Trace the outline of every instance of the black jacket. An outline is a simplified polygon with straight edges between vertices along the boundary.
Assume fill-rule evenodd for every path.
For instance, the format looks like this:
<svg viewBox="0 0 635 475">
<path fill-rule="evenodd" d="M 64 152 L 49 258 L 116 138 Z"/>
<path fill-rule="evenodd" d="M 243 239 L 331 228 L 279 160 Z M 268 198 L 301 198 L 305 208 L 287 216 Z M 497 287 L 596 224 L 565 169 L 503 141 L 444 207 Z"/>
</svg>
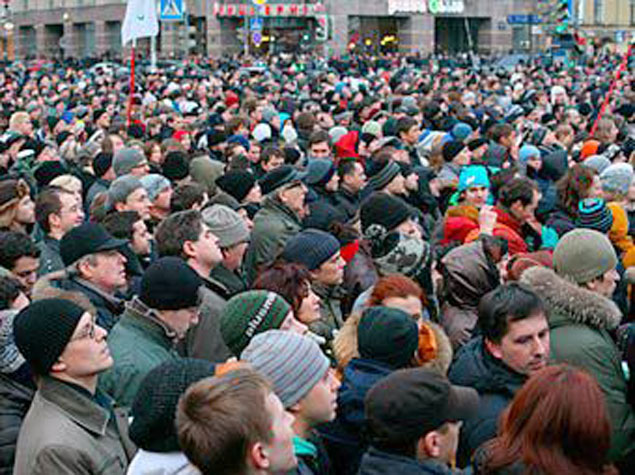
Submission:
<svg viewBox="0 0 635 475">
<path fill-rule="evenodd" d="M 13 473 L 13 469 L 16 445 L 19 431 L 23 420 L 30 406 L 34 393 L 33 389 L 27 387 L 13 380 L 5 374 L 0 373 L 0 475 L 9 475 Z"/>
<path fill-rule="evenodd" d="M 413 458 L 381 451 L 371 446 L 368 451 L 363 456 L 359 470 L 357 475 L 448 475 L 460 473 L 456 471 L 452 471 L 446 466 L 438 462 L 431 460 L 419 461 Z"/>
</svg>

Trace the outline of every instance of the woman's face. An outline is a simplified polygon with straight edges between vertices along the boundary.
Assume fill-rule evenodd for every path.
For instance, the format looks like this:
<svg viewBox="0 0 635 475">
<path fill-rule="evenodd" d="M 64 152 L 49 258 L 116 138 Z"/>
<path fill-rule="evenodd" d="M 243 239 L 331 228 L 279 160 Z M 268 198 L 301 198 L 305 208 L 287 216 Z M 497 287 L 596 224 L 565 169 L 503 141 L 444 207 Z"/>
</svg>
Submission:
<svg viewBox="0 0 635 475">
<path fill-rule="evenodd" d="M 302 323 L 309 324 L 321 318 L 320 309 L 321 298 L 312 290 L 310 283 L 306 283 L 308 291 L 307 296 L 303 299 L 298 312 L 298 318 Z"/>
<path fill-rule="evenodd" d="M 587 196 L 582 197 L 584 198 L 602 198 L 603 196 L 601 182 L 599 175 L 595 175 L 593 179 L 593 182 L 587 193 Z"/>
<path fill-rule="evenodd" d="M 399 309 L 409 314 L 417 321 L 421 320 L 423 316 L 423 306 L 421 301 L 416 295 L 410 295 L 406 297 L 387 297 L 382 301 L 381 305 L 386 307 Z"/>
</svg>

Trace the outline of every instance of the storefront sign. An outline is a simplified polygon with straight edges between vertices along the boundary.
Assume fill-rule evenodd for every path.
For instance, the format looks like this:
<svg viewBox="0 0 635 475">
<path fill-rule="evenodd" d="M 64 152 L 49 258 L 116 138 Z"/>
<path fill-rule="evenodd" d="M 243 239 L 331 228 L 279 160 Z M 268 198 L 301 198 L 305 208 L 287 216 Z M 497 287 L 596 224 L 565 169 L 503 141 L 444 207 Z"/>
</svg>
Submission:
<svg viewBox="0 0 635 475">
<path fill-rule="evenodd" d="M 251 4 L 221 4 L 215 3 L 213 9 L 213 15 L 220 17 L 235 17 L 256 16 L 257 14 L 264 17 L 308 17 L 327 12 L 324 5 L 320 3 L 312 4 L 266 4 L 259 7 L 256 7 Z"/>
<path fill-rule="evenodd" d="M 388 0 L 388 14 L 392 15 L 396 13 L 426 13 L 427 10 L 426 6 L 426 2 L 423 0 Z"/>
<path fill-rule="evenodd" d="M 429 0 L 429 12 L 435 15 L 438 14 L 458 14 L 463 13 L 465 9 L 464 0 Z"/>
</svg>

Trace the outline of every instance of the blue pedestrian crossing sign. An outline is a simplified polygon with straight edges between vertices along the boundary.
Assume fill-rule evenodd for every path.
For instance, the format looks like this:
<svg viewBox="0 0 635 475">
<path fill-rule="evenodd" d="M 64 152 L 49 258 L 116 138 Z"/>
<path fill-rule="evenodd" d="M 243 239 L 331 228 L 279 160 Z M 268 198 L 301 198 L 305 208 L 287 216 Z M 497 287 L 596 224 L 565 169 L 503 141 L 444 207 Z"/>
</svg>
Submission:
<svg viewBox="0 0 635 475">
<path fill-rule="evenodd" d="M 250 30 L 255 31 L 262 30 L 263 28 L 263 19 L 260 17 L 254 17 L 250 19 Z"/>
<path fill-rule="evenodd" d="M 160 5 L 160 13 L 159 17 L 161 21 L 182 21 L 184 14 L 184 0 L 161 0 Z"/>
</svg>

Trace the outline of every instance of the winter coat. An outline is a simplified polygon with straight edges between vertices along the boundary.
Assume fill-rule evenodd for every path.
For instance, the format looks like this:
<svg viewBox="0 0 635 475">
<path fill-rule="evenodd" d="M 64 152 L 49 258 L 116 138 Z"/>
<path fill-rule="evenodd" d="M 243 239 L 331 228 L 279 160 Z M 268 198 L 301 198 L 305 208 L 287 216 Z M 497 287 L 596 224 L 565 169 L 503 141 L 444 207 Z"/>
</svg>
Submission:
<svg viewBox="0 0 635 475">
<path fill-rule="evenodd" d="M 36 245 L 40 251 L 40 263 L 37 274 L 40 276 L 53 272 L 63 270 L 65 267 L 60 254 L 60 244 L 59 240 L 51 238 L 48 236 L 44 236 L 44 238 L 39 242 Z"/>
<path fill-rule="evenodd" d="M 12 475 L 13 469 L 17 439 L 24 418 L 29 408 L 35 392 L 30 388 L 18 383 L 5 374 L 0 373 L 0 475 Z"/>
<path fill-rule="evenodd" d="M 111 182 L 102 178 L 97 178 L 90 187 L 87 192 L 85 199 L 85 205 L 88 210 L 93 201 L 98 194 L 103 193 L 108 191 Z"/>
<path fill-rule="evenodd" d="M 249 283 L 253 282 L 261 268 L 272 263 L 282 250 L 287 241 L 301 230 L 301 224 L 298 215 L 274 196 L 266 196 L 262 208 L 256 215 L 254 219 L 254 224 L 251 235 L 251 242 L 245 257 L 245 266 L 246 276 Z"/>
<path fill-rule="evenodd" d="M 126 310 L 108 336 L 108 345 L 115 365 L 99 376 L 99 388 L 106 393 L 113 397 L 119 406 L 130 407 L 139 388 L 145 376 L 155 367 L 162 363 L 176 359 L 180 357 L 175 349 L 176 339 L 176 334 L 158 319 L 154 311 L 145 306 L 142 302 L 135 298 L 127 305 Z"/>
<path fill-rule="evenodd" d="M 327 448 L 331 462 L 335 472 L 342 475 L 355 474 L 362 456 L 366 448 L 366 442 L 364 438 L 364 399 L 367 393 L 374 384 L 392 372 L 393 368 L 379 362 L 367 359 L 353 358 L 345 369 L 337 400 L 337 415 L 334 421 L 319 428 L 323 440 Z"/>
<path fill-rule="evenodd" d="M 356 215 L 360 208 L 361 204 L 361 198 L 360 193 L 353 193 L 341 186 L 335 196 L 335 204 L 337 208 L 345 213 L 349 221 L 353 219 Z"/>
<path fill-rule="evenodd" d="M 551 358 L 557 362 L 567 363 L 580 367 L 594 376 L 603 391 L 612 427 L 611 449 L 609 455 L 612 461 L 618 460 L 635 449 L 635 414 L 627 401 L 627 383 L 622 368 L 620 353 L 610 334 L 618 325 L 622 317 L 618 308 L 611 300 L 573 284 L 558 276 L 552 270 L 542 267 L 535 267 L 525 271 L 520 280 L 534 289 L 544 300 L 549 316 Z"/>
<path fill-rule="evenodd" d="M 576 228 L 575 221 L 575 217 L 570 216 L 561 206 L 557 206 L 550 214 L 546 221 L 546 225 L 552 229 L 561 237 L 568 232 Z"/>
<path fill-rule="evenodd" d="M 499 360 L 493 357 L 486 348 L 482 336 L 473 339 L 461 348 L 450 368 L 448 377 L 452 383 L 457 385 L 471 387 L 477 390 L 480 396 L 479 409 L 475 416 L 465 421 L 461 429 L 459 445 L 457 456 L 457 462 L 460 467 L 467 465 L 474 452 L 480 445 L 496 436 L 498 420 L 501 413 L 508 406 L 515 394 L 525 382 L 526 377 L 513 371 Z"/>
<path fill-rule="evenodd" d="M 212 269 L 210 276 L 213 279 L 224 286 L 227 290 L 228 297 L 232 296 L 247 290 L 248 288 L 244 279 L 239 272 L 227 269 L 222 263 Z"/>
<path fill-rule="evenodd" d="M 342 302 L 342 310 L 345 315 L 349 315 L 358 296 L 375 284 L 379 277 L 371 256 L 364 241 L 360 241 L 360 248 L 350 262 L 347 263 L 344 270 L 344 280 L 342 287 L 345 292 L 345 296 Z"/>
<path fill-rule="evenodd" d="M 185 455 L 181 452 L 173 452 L 165 453 L 151 452 L 139 449 L 130 463 L 126 475 L 199 475 L 200 473 L 189 461 Z"/>
<path fill-rule="evenodd" d="M 334 287 L 327 287 L 316 282 L 312 286 L 314 291 L 320 298 L 320 319 L 308 325 L 312 332 L 324 338 L 329 342 L 333 339 L 336 333 L 342 326 L 344 322 L 342 312 L 340 299 L 344 296 L 344 292 L 342 288 L 338 286 Z"/>
<path fill-rule="evenodd" d="M 439 462 L 432 460 L 419 461 L 413 458 L 381 451 L 371 446 L 363 456 L 359 468 L 358 475 L 448 475 L 457 474 L 461 472 L 451 470 L 446 466 Z"/>
<path fill-rule="evenodd" d="M 495 265 L 486 254 L 483 241 L 479 240 L 453 249 L 441 261 L 441 269 L 444 279 L 444 291 L 446 299 L 441 312 L 441 323 L 449 338 L 455 350 L 467 342 L 472 336 L 477 320 L 477 308 L 482 296 L 497 287 L 500 283 L 499 273 Z"/>
<path fill-rule="evenodd" d="M 46 376 L 41 378 L 39 387 L 23 423 L 18 439 L 14 475 L 88 474 L 95 475 L 120 475 L 125 473 L 128 462 L 132 455 L 130 448 L 125 441 L 127 430 L 125 418 L 118 418 L 110 406 L 106 396 L 98 393 L 94 398 L 86 391 L 50 377 Z"/>
</svg>

